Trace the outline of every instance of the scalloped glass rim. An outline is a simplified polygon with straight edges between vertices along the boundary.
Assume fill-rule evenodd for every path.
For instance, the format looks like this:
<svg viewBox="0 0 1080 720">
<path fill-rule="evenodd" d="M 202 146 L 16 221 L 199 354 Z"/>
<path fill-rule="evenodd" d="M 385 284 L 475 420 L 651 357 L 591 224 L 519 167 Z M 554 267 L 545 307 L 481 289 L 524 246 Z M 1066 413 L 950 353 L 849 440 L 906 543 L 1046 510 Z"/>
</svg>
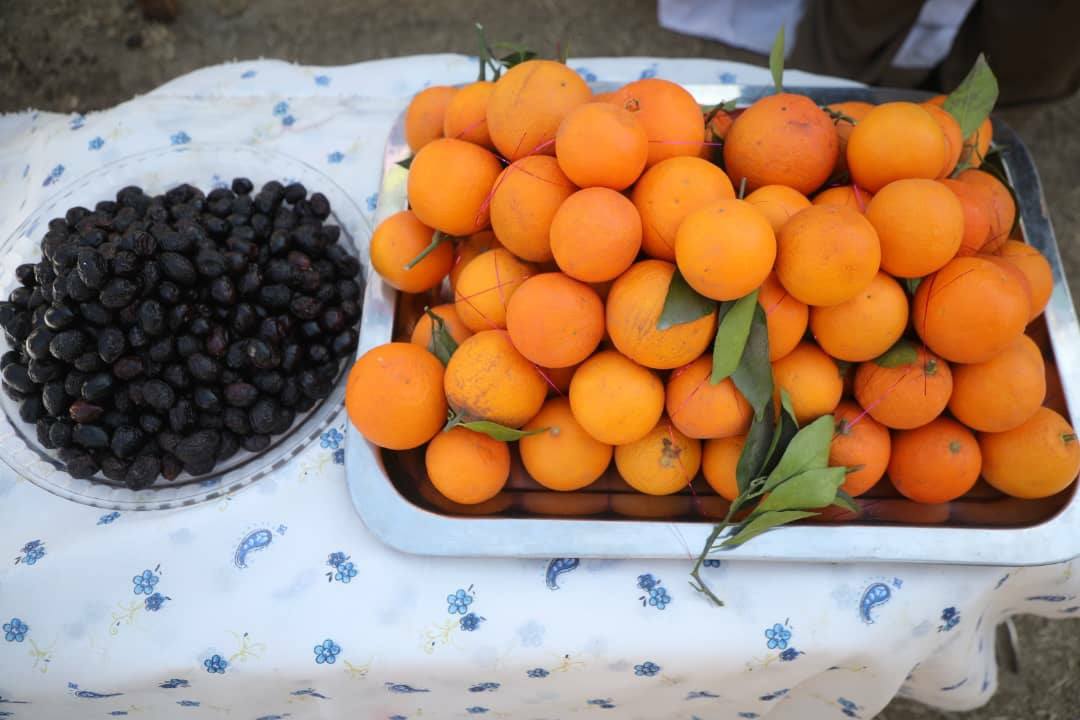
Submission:
<svg viewBox="0 0 1080 720">
<path fill-rule="evenodd" d="M 17 285 L 13 270 L 19 263 L 35 261 L 40 257 L 40 238 L 50 220 L 76 205 L 91 207 L 101 200 L 112 199 L 121 187 L 135 184 L 154 194 L 186 182 L 205 190 L 238 176 L 250 177 L 257 187 L 272 179 L 302 182 L 309 192 L 322 192 L 331 201 L 331 220 L 342 228 L 342 243 L 358 255 L 366 275 L 371 221 L 345 189 L 312 165 L 280 151 L 251 146 L 205 143 L 193 143 L 126 156 L 104 165 L 66 184 L 23 220 L 0 246 L 0 285 L 5 295 Z M 309 446 L 334 422 L 343 403 L 348 362 L 344 362 L 331 394 L 306 414 L 297 418 L 288 432 L 275 437 L 268 448 L 258 453 L 242 451 L 211 473 L 193 478 L 185 473 L 171 483 L 160 479 L 150 487 L 136 492 L 101 478 L 77 479 L 67 474 L 53 451 L 46 450 L 37 442 L 35 428 L 19 419 L 17 404 L 0 392 L 0 461 L 15 473 L 55 495 L 89 506 L 119 510 L 159 510 L 192 505 L 224 496 L 269 475 Z M 0 332 L 0 346 L 5 351 L 10 348 Z"/>
</svg>

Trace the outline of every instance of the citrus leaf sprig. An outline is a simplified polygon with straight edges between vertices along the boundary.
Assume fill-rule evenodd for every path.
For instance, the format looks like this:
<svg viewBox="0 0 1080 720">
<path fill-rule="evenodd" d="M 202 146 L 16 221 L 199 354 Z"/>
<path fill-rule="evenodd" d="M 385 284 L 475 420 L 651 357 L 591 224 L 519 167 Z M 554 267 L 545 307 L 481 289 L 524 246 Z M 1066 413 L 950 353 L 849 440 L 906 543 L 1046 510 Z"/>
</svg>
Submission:
<svg viewBox="0 0 1080 720">
<path fill-rule="evenodd" d="M 672 276 L 662 310 L 657 322 L 657 329 L 666 330 L 676 325 L 695 321 L 716 311 L 716 301 L 705 297 L 695 291 L 686 281 L 676 266 Z"/>
<path fill-rule="evenodd" d="M 529 436 L 541 434 L 550 430 L 546 427 L 529 430 L 521 430 L 513 428 L 488 420 L 468 420 L 466 416 L 460 414 L 451 409 L 448 414 L 448 420 L 442 431 L 444 432 L 457 427 L 461 427 L 487 435 L 493 439 L 508 442 L 516 441 Z"/>
<path fill-rule="evenodd" d="M 443 318 L 434 312 L 429 307 L 425 307 L 424 312 L 431 319 L 432 325 L 431 338 L 427 349 L 438 358 L 444 366 L 448 364 L 451 357 L 457 349 L 458 344 L 449 331 Z"/>
<path fill-rule="evenodd" d="M 775 37 L 769 56 L 769 66 L 773 81 L 775 90 L 778 94 L 783 92 L 783 78 L 785 54 L 785 28 L 782 23 Z"/>
<path fill-rule="evenodd" d="M 980 53 L 963 81 L 945 99 L 943 108 L 955 118 L 960 127 L 961 137 L 968 138 L 976 131 L 989 115 L 996 103 L 999 91 L 998 83 L 984 55 Z"/>
<path fill-rule="evenodd" d="M 452 236 L 446 234 L 436 229 L 433 233 L 430 243 L 416 256 L 404 265 L 404 270 L 411 270 L 417 265 L 440 245 L 444 242 L 453 240 Z"/>
<path fill-rule="evenodd" d="M 718 328 L 714 343 L 712 368 L 710 383 L 715 385 L 733 374 L 737 369 L 749 336 L 754 313 L 754 308 L 757 304 L 758 289 L 737 300 L 720 303 Z"/>
</svg>

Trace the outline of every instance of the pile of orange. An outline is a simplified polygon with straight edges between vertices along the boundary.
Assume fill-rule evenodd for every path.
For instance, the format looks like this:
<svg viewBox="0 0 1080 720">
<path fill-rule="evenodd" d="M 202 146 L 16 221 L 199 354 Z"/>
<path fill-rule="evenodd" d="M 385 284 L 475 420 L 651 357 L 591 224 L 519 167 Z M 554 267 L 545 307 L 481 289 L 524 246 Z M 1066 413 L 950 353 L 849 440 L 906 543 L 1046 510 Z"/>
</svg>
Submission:
<svg viewBox="0 0 1080 720">
<path fill-rule="evenodd" d="M 730 378 L 710 383 L 717 311 L 661 327 L 659 321 L 676 270 L 699 296 L 723 303 L 755 292 L 766 316 L 773 378 L 788 395 L 800 425 L 831 413 L 837 422 L 831 464 L 850 467 L 844 490 L 859 496 L 887 475 L 898 491 L 915 502 L 943 503 L 966 494 L 980 477 L 1008 495 L 1032 499 L 1057 493 L 1074 480 L 1080 467 L 1080 442 L 1064 417 L 1047 407 L 1044 355 L 1024 330 L 1044 310 L 1052 290 L 1050 266 L 1015 230 L 1016 208 L 1009 187 L 979 166 L 991 145 L 989 120 L 969 139 L 938 99 L 923 103 L 844 103 L 827 111 L 805 96 L 780 92 L 737 112 L 706 115 L 686 89 L 664 79 L 645 79 L 595 97 L 578 74 L 556 61 L 532 60 L 513 67 L 495 82 L 427 89 L 413 100 L 404 121 L 413 156 L 408 179 L 409 209 L 387 218 L 373 234 L 370 261 L 386 282 L 405 293 L 428 293 L 437 321 L 425 315 L 407 341 L 373 348 L 358 361 L 349 378 L 347 405 L 351 420 L 373 444 L 396 450 L 426 446 L 426 465 L 433 487 L 458 504 L 482 503 L 499 493 L 511 470 L 511 444 L 460 426 L 443 432 L 447 419 L 490 422 L 532 432 L 516 442 L 524 468 L 541 485 L 561 492 L 581 489 L 599 478 L 612 463 L 628 485 L 649 495 L 681 491 L 701 471 L 715 491 L 729 500 L 736 495 L 735 470 L 754 411 Z M 433 331 L 449 333 L 457 347 L 445 366 L 433 352 Z M 435 240 L 439 245 L 418 263 L 407 265 Z"/>
</svg>

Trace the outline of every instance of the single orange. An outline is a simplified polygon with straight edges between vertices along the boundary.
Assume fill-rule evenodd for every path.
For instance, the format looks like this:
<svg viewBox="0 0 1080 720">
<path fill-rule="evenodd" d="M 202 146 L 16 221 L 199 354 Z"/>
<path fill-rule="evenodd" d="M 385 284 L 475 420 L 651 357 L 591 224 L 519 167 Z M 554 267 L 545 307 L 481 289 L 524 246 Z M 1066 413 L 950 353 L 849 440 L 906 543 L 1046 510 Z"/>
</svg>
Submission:
<svg viewBox="0 0 1080 720">
<path fill-rule="evenodd" d="M 897 180 L 880 189 L 867 209 L 866 216 L 877 232 L 881 248 L 881 268 L 894 276 L 908 278 L 922 277 L 941 268 L 957 254 L 964 236 L 964 212 L 960 201 L 952 191 L 939 182 L 917 178 Z"/>
<path fill-rule="evenodd" d="M 737 299 L 758 288 L 771 271 L 776 257 L 776 238 L 769 221 L 764 214 L 748 202 L 735 199 L 727 199 L 714 202 L 689 214 L 680 225 L 676 234 L 676 256 L 678 267 L 688 284 L 702 295 L 720 301 Z"/>
<path fill-rule="evenodd" d="M 961 424 L 947 418 L 940 418 L 920 427 L 895 433 L 892 439 L 892 450 L 887 472 L 893 485 L 907 498 L 919 503 L 936 504 L 949 502 L 965 494 L 976 484 L 982 467 L 982 457 L 979 445 L 972 433 Z"/>
<path fill-rule="evenodd" d="M 546 367 L 565 367 L 578 364 L 586 359 L 596 348 L 604 334 L 604 305 L 592 288 L 561 273 L 545 273 L 530 277 L 522 283 L 514 293 L 507 307 L 506 319 L 508 332 L 516 348 L 531 362 Z"/>
<path fill-rule="evenodd" d="M 689 437 L 701 439 L 726 437 L 747 433 L 754 411 L 729 377 L 714 385 L 710 382 L 712 367 L 712 355 L 704 355 L 691 363 L 673 371 L 666 386 L 666 410 L 674 426 Z"/>
<path fill-rule="evenodd" d="M 454 502 L 466 505 L 471 505 L 485 502 L 496 496 L 503 488 L 509 476 L 510 466 L 510 454 L 506 443 L 462 427 L 456 427 L 446 432 L 440 433 L 433 438 L 425 453 L 425 465 L 431 482 L 439 492 Z"/>
<path fill-rule="evenodd" d="M 794 189 L 783 185 L 765 185 L 747 195 L 745 201 L 756 208 L 766 217 L 773 229 L 777 234 L 790 217 L 811 204 L 805 195 Z"/>
<path fill-rule="evenodd" d="M 414 157 L 408 173 L 408 198 L 411 209 L 424 224 L 453 236 L 464 236 L 486 228 L 489 222 L 488 207 L 489 197 L 502 168 L 497 158 L 490 152 L 479 146 L 461 140 L 442 138 L 426 144 Z"/>
<path fill-rule="evenodd" d="M 447 401 L 454 411 L 468 420 L 487 420 L 515 428 L 520 427 L 538 412 L 547 395 L 547 384 L 534 366 L 515 349 L 507 333 L 501 330 L 486 330 L 477 333 L 464 341 L 455 351 L 446 367 L 444 385 Z"/>
<path fill-rule="evenodd" d="M 746 441 L 746 435 L 739 435 L 730 437 L 707 440 L 704 446 L 702 461 L 702 471 L 707 482 L 714 491 L 726 500 L 733 501 L 739 493 L 737 482 L 737 465 Z"/>
<path fill-rule="evenodd" d="M 442 387 L 444 370 L 438 359 L 425 349 L 410 343 L 389 343 L 371 349 L 359 358 L 350 370 L 346 393 L 346 409 L 351 422 L 367 440 L 381 447 L 394 450 L 404 450 L 418 447 L 435 435 L 446 421 L 447 406 Z"/>
<path fill-rule="evenodd" d="M 430 253 L 412 268 L 407 269 L 406 265 L 420 255 L 431 243 L 435 231 L 418 220 L 413 212 L 406 210 L 391 215 L 377 226 L 371 238 L 369 249 L 372 266 L 389 285 L 404 292 L 419 293 L 429 290 L 439 284 L 450 270 L 453 262 L 453 248 L 450 242 L 442 242 Z"/>
<path fill-rule="evenodd" d="M 550 398 L 537 415 L 524 426 L 524 430 L 534 431 L 543 429 L 543 432 L 522 438 L 518 443 L 524 467 L 538 483 L 551 490 L 568 491 L 578 490 L 591 484 L 601 476 L 610 464 L 613 452 L 612 446 L 601 442 L 589 435 L 573 416 L 568 398 Z"/>
<path fill-rule="evenodd" d="M 553 259 L 549 236 L 553 218 L 560 205 L 577 190 L 561 169 L 554 157 L 535 155 L 519 159 L 506 168 L 497 180 L 490 201 L 490 215 L 492 227 L 500 243 L 520 258 L 535 262 L 544 262 Z"/>
<path fill-rule="evenodd" d="M 969 427 L 982 432 L 1001 432 L 1013 429 L 1028 420 L 1042 404 L 1046 395 L 1045 365 L 1040 350 L 1028 336 L 1022 334 L 1012 344 L 989 360 L 981 363 L 958 365 L 953 369 L 954 388 L 949 403 L 949 409 L 955 417 Z"/>
<path fill-rule="evenodd" d="M 662 418 L 644 437 L 631 443 L 617 446 L 614 452 L 616 466 L 622 478 L 633 488 L 648 495 L 670 495 L 689 485 L 699 470 L 701 463 L 701 444 L 699 440 L 686 437 L 666 418 Z"/>
<path fill-rule="evenodd" d="M 635 182 L 644 169 L 649 150 L 648 136 L 636 115 L 616 105 L 600 102 L 593 102 L 578 106 L 566 116 L 559 127 L 556 139 L 556 156 L 563 171 L 579 187 L 605 187 L 616 190 L 623 190 Z"/>
<path fill-rule="evenodd" d="M 816 345 L 811 342 L 803 342 L 790 353 L 773 363 L 772 368 L 777 395 L 781 389 L 787 390 L 798 424 L 804 425 L 834 410 L 840 401 L 843 389 L 843 383 L 835 362 Z"/>
<path fill-rule="evenodd" d="M 912 178 L 935 179 L 945 164 L 947 151 L 945 137 L 938 123 L 924 107 L 910 102 L 891 102 L 876 106 L 860 120 L 850 134 L 847 147 L 847 161 L 853 182 L 875 193 L 894 180 Z"/>
<path fill-rule="evenodd" d="M 1042 498 L 1061 492 L 1075 480 L 1080 469 L 1080 442 L 1074 429 L 1065 418 L 1048 408 L 1039 408 L 1034 415 L 1021 425 L 1011 430 L 998 433 L 980 433 L 979 444 L 983 454 L 983 476 L 992 486 L 1011 496 L 1021 498 Z"/>
<path fill-rule="evenodd" d="M 635 264 L 615 281 L 608 295 L 606 309 L 606 327 L 612 341 L 617 349 L 632 360 L 647 367 L 658 369 L 672 369 L 688 363 L 700 356 L 713 341 L 716 327 L 716 313 L 712 312 L 694 321 L 677 324 L 662 330 L 658 325 L 675 268 L 672 264 L 657 260 L 645 260 Z"/>
<path fill-rule="evenodd" d="M 808 324 L 809 310 L 807 305 L 796 299 L 784 288 L 774 273 L 770 273 L 760 287 L 758 298 L 758 302 L 766 314 L 769 344 L 770 360 L 775 361 L 793 351 L 805 334 Z"/>
<path fill-rule="evenodd" d="M 601 351 L 584 362 L 574 374 L 570 384 L 569 400 L 575 418 L 590 435 L 601 442 L 613 445 L 629 443 L 644 437 L 656 424 L 662 414 L 664 405 L 664 385 L 654 373 L 615 351 Z"/>
<path fill-rule="evenodd" d="M 878 422 L 895 429 L 908 429 L 927 424 L 940 415 L 947 405 L 953 389 L 952 373 L 947 363 L 921 347 L 916 350 L 913 362 L 886 366 L 873 361 L 860 364 L 856 370 L 854 382 L 854 394 L 860 405 Z"/>
<path fill-rule="evenodd" d="M 700 107 L 689 92 L 676 83 L 658 78 L 649 78 L 632 82 L 613 92 L 606 101 L 618 105 L 636 115 L 647 135 L 649 142 L 649 150 L 646 168 L 669 158 L 679 156 L 697 156 L 705 137 L 704 119 Z"/>
<path fill-rule="evenodd" d="M 454 341 L 459 344 L 472 335 L 472 331 L 462 322 L 453 303 L 432 306 L 431 312 L 438 316 L 443 322 L 446 330 Z M 419 318 L 411 334 L 410 342 L 431 351 L 431 343 L 434 321 L 427 313 L 423 313 Z"/>
<path fill-rule="evenodd" d="M 466 237 L 457 239 L 454 245 L 454 260 L 449 275 L 451 291 L 456 287 L 457 280 L 467 264 L 478 255 L 492 249 L 503 247 L 495 237 L 494 231 L 488 230 L 483 230 Z"/>
<path fill-rule="evenodd" d="M 888 274 L 879 271 L 868 285 L 853 298 L 841 304 L 825 307 L 815 307 L 810 310 L 809 324 L 815 338 L 825 352 L 835 358 L 852 362 L 858 362 L 873 359 L 885 352 L 901 337 L 907 327 L 909 311 L 908 298 L 900 284 Z"/>
<path fill-rule="evenodd" d="M 809 305 L 835 305 L 849 300 L 872 281 L 880 266 L 881 250 L 876 231 L 863 215 L 847 207 L 827 205 L 814 205 L 796 214 L 779 232 L 776 272 L 781 283 L 795 298 Z"/>
<path fill-rule="evenodd" d="M 829 465 L 847 467 L 848 471 L 841 489 L 854 497 L 861 495 L 875 486 L 885 473 L 891 453 L 891 440 L 889 430 L 877 422 L 855 403 L 843 400 L 834 411 L 835 431 L 830 447 Z"/>
<path fill-rule="evenodd" d="M 998 178 L 987 172 L 975 169 L 968 169 L 957 175 L 957 180 L 983 188 L 989 193 L 991 201 L 989 216 L 990 222 L 990 232 L 987 241 L 981 249 L 985 252 L 994 252 L 1007 240 L 1015 222 L 1017 213 L 1015 201 L 1011 192 Z"/>
<path fill-rule="evenodd" d="M 960 202 L 963 211 L 964 229 L 961 245 L 958 254 L 964 256 L 978 253 L 988 240 L 990 233 L 991 198 L 988 190 L 975 184 L 961 182 L 955 179 L 948 178 L 938 181 L 951 190 Z"/>
<path fill-rule="evenodd" d="M 633 203 L 622 194 L 607 188 L 586 188 L 571 195 L 560 205 L 551 222 L 550 231 L 551 251 L 558 266 L 566 274 L 581 281 L 593 283 L 613 280 L 632 264 L 641 247 L 642 229 L 641 218 Z"/>
<path fill-rule="evenodd" d="M 488 132 L 486 116 L 488 102 L 494 90 L 494 82 L 478 81 L 461 87 L 452 97 L 446 107 L 443 122 L 443 136 L 458 139 L 479 145 L 491 150 L 495 149 Z"/>
<path fill-rule="evenodd" d="M 406 142 L 414 153 L 430 142 L 443 136 L 443 128 L 446 109 L 457 92 L 455 88 L 448 86 L 432 86 L 421 91 L 414 96 L 407 107 L 404 120 Z"/>
<path fill-rule="evenodd" d="M 1018 268 L 1026 277 L 1030 294 L 1030 306 L 1029 321 L 1035 319 L 1045 310 L 1053 290 L 1053 274 L 1049 263 L 1039 250 L 1021 241 L 1008 240 L 997 250 L 997 255 Z"/>
<path fill-rule="evenodd" d="M 454 294 L 456 310 L 463 323 L 473 332 L 506 327 L 506 308 L 512 295 L 525 279 L 533 274 L 533 267 L 519 260 L 507 250 L 499 248 L 481 254 L 468 263 L 459 275 L 454 288 Z"/>
<path fill-rule="evenodd" d="M 735 192 L 731 182 L 723 170 L 705 160 L 695 157 L 675 157 L 661 162 L 647 170 L 633 188 L 631 197 L 641 216 L 642 228 L 642 249 L 648 256 L 674 262 L 676 232 L 685 217 L 696 210 L 721 199 L 735 198 Z"/>
</svg>

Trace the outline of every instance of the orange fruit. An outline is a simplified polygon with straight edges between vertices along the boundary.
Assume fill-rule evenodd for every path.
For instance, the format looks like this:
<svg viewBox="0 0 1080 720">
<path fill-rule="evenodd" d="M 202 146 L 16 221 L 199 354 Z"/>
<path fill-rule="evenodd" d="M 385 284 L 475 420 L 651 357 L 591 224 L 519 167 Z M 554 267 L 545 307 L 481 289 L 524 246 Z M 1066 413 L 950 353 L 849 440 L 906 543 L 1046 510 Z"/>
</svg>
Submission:
<svg viewBox="0 0 1080 720">
<path fill-rule="evenodd" d="M 888 430 L 863 411 L 861 407 L 850 401 L 842 401 L 834 411 L 835 431 L 830 447 L 829 466 L 846 466 L 849 470 L 840 489 L 855 497 L 861 495 L 871 489 L 884 475 L 891 454 L 891 438 Z"/>
<path fill-rule="evenodd" d="M 907 295 L 897 281 L 884 272 L 878 272 L 868 285 L 853 298 L 841 304 L 825 307 L 815 307 L 810 310 L 809 324 L 814 337 L 825 352 L 835 358 L 852 362 L 870 360 L 887 351 L 901 336 L 907 327 L 909 310 Z"/>
<path fill-rule="evenodd" d="M 554 157 L 535 155 L 519 159 L 505 169 L 496 182 L 490 201 L 491 224 L 497 238 L 506 248 L 522 259 L 543 263 L 552 259 L 549 234 L 554 215 L 562 203 L 575 192 L 576 188 L 565 175 Z"/>
<path fill-rule="evenodd" d="M 881 268 L 894 276 L 909 278 L 922 277 L 942 267 L 957 254 L 964 236 L 964 211 L 960 201 L 952 191 L 939 182 L 918 178 L 897 180 L 880 189 L 867 209 L 866 216 L 877 232 L 881 249 Z"/>
<path fill-rule="evenodd" d="M 979 128 L 966 138 L 964 138 L 963 146 L 959 160 L 977 167 L 981 165 L 986 156 L 991 144 L 993 132 L 991 120 L 989 116 L 981 123 Z M 946 95 L 938 95 L 926 101 L 924 105 L 928 104 L 943 107 Z"/>
<path fill-rule="evenodd" d="M 664 385 L 654 373 L 615 351 L 601 351 L 584 362 L 574 374 L 570 384 L 569 401 L 575 418 L 590 435 L 601 442 L 613 445 L 629 443 L 644 437 L 655 425 L 664 410 Z"/>
<path fill-rule="evenodd" d="M 809 305 L 834 305 L 847 301 L 868 285 L 877 273 L 880 265 L 881 251 L 876 231 L 863 215 L 847 207 L 827 205 L 815 205 L 798 213 L 785 224 L 779 233 L 776 272 L 781 283 L 795 298 Z"/>
<path fill-rule="evenodd" d="M 873 198 L 873 194 L 868 191 L 853 185 L 842 185 L 825 189 L 817 194 L 811 203 L 815 205 L 839 205 L 848 207 L 864 214 Z"/>
<path fill-rule="evenodd" d="M 444 372 L 442 365 L 434 355 L 415 344 L 394 342 L 375 347 L 363 354 L 351 368 L 347 382 L 346 407 L 350 421 L 365 438 L 377 446 L 393 450 L 405 450 L 420 446 L 436 434 L 446 421 L 447 407 L 442 388 Z"/>
<path fill-rule="evenodd" d="M 510 454 L 506 443 L 462 427 L 455 427 L 434 437 L 425 452 L 425 464 L 429 478 L 438 491 L 454 502 L 466 505 L 482 503 L 496 496 L 503 488 L 509 476 L 510 468 Z"/>
<path fill-rule="evenodd" d="M 926 344 L 936 353 L 953 362 L 972 363 L 986 361 L 1007 347 L 1022 333 L 1030 315 L 1030 301 L 1025 286 L 1005 268 L 985 257 L 957 257 L 936 273 L 924 279 L 916 291 L 912 311 L 915 329 Z"/>
<path fill-rule="evenodd" d="M 715 492 L 726 500 L 732 501 L 738 496 L 737 473 L 738 461 L 746 441 L 746 435 L 734 436 L 707 440 L 704 446 L 702 461 L 702 470 L 707 483 Z"/>
<path fill-rule="evenodd" d="M 961 182 L 947 177 L 939 182 L 949 188 L 961 203 L 964 229 L 960 248 L 958 254 L 963 256 L 978 253 L 990 235 L 990 217 L 991 199 L 988 190 L 975 184 Z"/>
<path fill-rule="evenodd" d="M 937 177 L 939 179 L 948 177 L 956 167 L 963 149 L 963 140 L 960 126 L 954 117 L 942 108 L 932 103 L 922 103 L 922 107 L 927 110 L 938 124 L 944 136 L 946 144 L 945 161 Z"/>
<path fill-rule="evenodd" d="M 764 215 L 772 227 L 774 233 L 778 233 L 790 217 L 799 211 L 810 206 L 810 201 L 803 194 L 792 188 L 782 185 L 765 185 L 752 192 L 745 197 L 745 201 L 752 205 Z"/>
<path fill-rule="evenodd" d="M 412 268 L 406 269 L 406 265 L 417 257 L 431 243 L 434 231 L 419 220 L 413 212 L 406 210 L 391 215 L 377 226 L 371 238 L 369 249 L 372 266 L 389 285 L 404 292 L 419 293 L 429 290 L 439 284 L 450 270 L 453 260 L 453 248 L 451 243 L 444 241 Z"/>
<path fill-rule="evenodd" d="M 674 426 L 689 437 L 701 439 L 726 437 L 747 433 L 754 411 L 729 377 L 714 385 L 710 381 L 712 366 L 712 355 L 706 355 L 672 372 L 666 387 L 666 410 Z"/>
<path fill-rule="evenodd" d="M 689 213 L 679 226 L 676 236 L 676 256 L 678 267 L 689 285 L 704 296 L 721 301 L 740 298 L 759 286 L 770 273 L 776 258 L 776 238 L 769 221 L 760 211 L 746 201 L 726 198 Z"/>
<path fill-rule="evenodd" d="M 558 266 L 566 274 L 581 281 L 593 283 L 613 280 L 632 264 L 641 247 L 642 229 L 641 218 L 633 203 L 622 194 L 607 188 L 586 188 L 571 195 L 560 205 L 551 222 L 550 231 L 551 251 Z"/>
<path fill-rule="evenodd" d="M 581 187 L 605 187 L 621 191 L 634 183 L 643 171 L 649 150 L 648 137 L 636 115 L 616 105 L 602 102 L 592 102 L 578 106 L 566 116 L 559 127 L 556 137 L 556 154 L 560 167 L 573 182 Z"/>
<path fill-rule="evenodd" d="M 987 241 L 981 249 L 985 252 L 994 252 L 1007 240 L 1016 220 L 1017 211 L 1014 199 L 1009 189 L 999 180 L 989 173 L 975 169 L 968 169 L 960 173 L 956 179 L 962 182 L 978 186 L 989 192 L 991 202 L 989 211 L 990 231 Z"/>
<path fill-rule="evenodd" d="M 456 287 L 457 280 L 467 264 L 478 255 L 492 249 L 503 247 L 491 230 L 483 230 L 466 237 L 457 239 L 454 245 L 454 260 L 449 275 L 451 291 Z"/>
<path fill-rule="evenodd" d="M 1048 261 L 1037 249 L 1021 241 L 1008 240 L 997 250 L 997 255 L 1018 268 L 1028 281 L 1030 305 L 1029 321 L 1034 319 L 1045 310 L 1053 290 L 1053 273 Z"/>
<path fill-rule="evenodd" d="M 462 322 L 453 303 L 448 303 L 432 307 L 431 312 L 441 318 L 447 331 L 456 343 L 459 344 L 472 335 L 472 331 Z M 426 349 L 430 350 L 433 328 L 433 320 L 427 313 L 423 313 L 419 318 L 411 334 L 410 342 Z"/>
<path fill-rule="evenodd" d="M 960 497 L 970 490 L 978 480 L 982 463 L 980 448 L 973 434 L 961 424 L 948 418 L 939 418 L 923 426 L 893 434 L 891 455 L 888 466 L 889 477 L 896 489 L 907 498 L 916 502 L 931 504 L 945 503 Z"/>
<path fill-rule="evenodd" d="M 405 137 L 410 149 L 415 153 L 428 143 L 443 136 L 443 127 L 446 108 L 457 92 L 455 88 L 448 86 L 432 86 L 421 91 L 414 96 L 407 107 L 404 121 Z"/>
<path fill-rule="evenodd" d="M 738 182 L 745 177 L 750 190 L 773 184 L 786 185 L 805 195 L 812 193 L 823 184 L 833 171 L 838 153 L 839 139 L 831 118 L 811 99 L 803 95 L 780 93 L 760 98 L 743 111 L 734 121 L 724 140 L 723 155 L 728 174 Z"/>
<path fill-rule="evenodd" d="M 658 78 L 649 78 L 632 82 L 613 92 L 607 100 L 635 114 L 645 131 L 649 142 L 649 149 L 646 167 L 650 167 L 669 158 L 679 156 L 697 156 L 705 137 L 704 119 L 700 107 L 690 93 L 676 83 Z"/>
<path fill-rule="evenodd" d="M 518 443 L 523 464 L 529 473 L 538 483 L 551 490 L 566 491 L 578 490 L 591 484 L 602 475 L 610 463 L 613 451 L 612 446 L 601 442 L 589 435 L 573 416 L 568 398 L 550 398 L 537 415 L 524 426 L 524 430 L 546 429 L 546 431 L 522 438 Z"/>
<path fill-rule="evenodd" d="M 587 358 L 596 348 L 604 334 L 604 304 L 592 288 L 561 273 L 544 273 L 527 278 L 512 295 L 506 311 L 507 329 L 516 348 L 530 361 L 545 367 L 565 367 L 578 364 Z"/>
<path fill-rule="evenodd" d="M 997 433 L 979 433 L 979 443 L 983 456 L 983 477 L 994 487 L 1010 496 L 1029 499 L 1047 497 L 1063 490 L 1074 481 L 1080 468 L 1080 442 L 1075 431 L 1065 418 L 1048 408 L 1039 408 L 1034 415 L 1021 425 L 1008 431 Z"/>
<path fill-rule="evenodd" d="M 488 131 L 486 116 L 488 102 L 494 90 L 494 82 L 478 81 L 461 87 L 451 98 L 445 109 L 442 132 L 443 136 L 462 140 L 485 147 L 490 150 L 495 150 Z"/>
<path fill-rule="evenodd" d="M 847 147 L 847 162 L 854 183 L 875 193 L 891 182 L 901 179 L 914 178 L 935 179 L 945 164 L 947 151 L 945 137 L 937 121 L 924 107 L 908 102 L 891 102 L 876 106 L 860 120 L 850 134 Z"/>
<path fill-rule="evenodd" d="M 949 409 L 956 418 L 972 429 L 984 432 L 1003 432 L 1021 425 L 1034 414 L 1046 396 L 1045 366 L 1042 355 L 1035 343 L 1025 335 L 1021 335 L 1012 344 L 989 360 L 981 363 L 958 365 L 953 369 L 953 392 L 949 402 Z"/>
<path fill-rule="evenodd" d="M 474 332 L 506 326 L 506 307 L 513 294 L 525 279 L 533 275 L 533 268 L 501 247 L 476 256 L 460 273 L 454 289 L 455 306 L 458 314 L 464 324 Z"/>
<path fill-rule="evenodd" d="M 648 495 L 670 495 L 689 485 L 699 470 L 701 463 L 701 445 L 699 440 L 686 437 L 666 418 L 662 418 L 644 437 L 631 443 L 617 446 L 614 452 L 616 466 L 621 477 L 633 488 Z"/>
<path fill-rule="evenodd" d="M 735 198 L 735 192 L 728 177 L 722 169 L 698 157 L 675 157 L 658 163 L 647 170 L 633 188 L 631 198 L 640 215 L 642 224 L 642 249 L 648 256 L 674 262 L 676 232 L 685 217 L 696 210 L 718 200 Z"/>
<path fill-rule="evenodd" d="M 758 302 L 766 314 L 770 355 L 770 360 L 774 361 L 790 353 L 801 341 L 807 329 L 809 313 L 808 306 L 791 296 L 779 281 L 774 273 L 769 273 L 759 289 Z"/>
<path fill-rule="evenodd" d="M 858 121 L 862 119 L 875 105 L 860 101 L 847 101 L 828 105 L 827 107 L 835 112 L 842 113 L 855 122 L 844 119 L 837 119 L 833 121 L 837 132 L 838 140 L 838 154 L 835 171 L 838 173 L 847 171 L 846 150 L 848 141 L 851 133 Z"/>
<path fill-rule="evenodd" d="M 843 389 L 842 378 L 834 361 L 812 342 L 802 342 L 791 352 L 773 363 L 772 369 L 777 395 L 781 389 L 786 390 L 791 400 L 792 409 L 800 426 L 833 411 L 840 401 Z"/>
<path fill-rule="evenodd" d="M 424 224 L 450 235 L 463 236 L 484 229 L 489 223 L 488 211 L 489 195 L 502 168 L 497 158 L 484 148 L 461 140 L 441 138 L 425 145 L 414 157 L 408 173 L 408 198 L 411 209 Z"/>
<path fill-rule="evenodd" d="M 606 327 L 611 340 L 619 351 L 639 364 L 655 369 L 672 369 L 688 363 L 700 356 L 713 341 L 716 327 L 716 314 L 711 313 L 691 322 L 678 324 L 662 330 L 657 327 L 675 268 L 672 264 L 657 260 L 646 260 L 634 264 L 613 283 L 608 295 L 606 309 Z"/>
<path fill-rule="evenodd" d="M 446 367 L 444 382 L 445 394 L 450 407 L 467 420 L 487 420 L 514 428 L 520 427 L 538 412 L 547 395 L 547 384 L 533 365 L 515 349 L 507 333 L 500 330 L 486 330 L 477 333 L 464 341 L 455 351 Z"/>
<path fill-rule="evenodd" d="M 947 405 L 953 389 L 952 371 L 947 363 L 921 347 L 916 349 L 914 362 L 887 367 L 874 362 L 863 362 L 856 370 L 854 382 L 854 393 L 857 401 L 877 421 L 888 427 L 896 429 L 908 429 L 927 424 L 939 415 Z"/>
<path fill-rule="evenodd" d="M 541 153 L 553 156 L 556 132 L 564 117 L 576 107 L 590 101 L 591 91 L 583 79 L 574 71 L 562 63 L 546 60 L 530 60 L 510 68 L 498 80 L 488 100 L 486 117 L 489 134 L 499 153 L 510 161 L 532 154 Z"/>
</svg>

